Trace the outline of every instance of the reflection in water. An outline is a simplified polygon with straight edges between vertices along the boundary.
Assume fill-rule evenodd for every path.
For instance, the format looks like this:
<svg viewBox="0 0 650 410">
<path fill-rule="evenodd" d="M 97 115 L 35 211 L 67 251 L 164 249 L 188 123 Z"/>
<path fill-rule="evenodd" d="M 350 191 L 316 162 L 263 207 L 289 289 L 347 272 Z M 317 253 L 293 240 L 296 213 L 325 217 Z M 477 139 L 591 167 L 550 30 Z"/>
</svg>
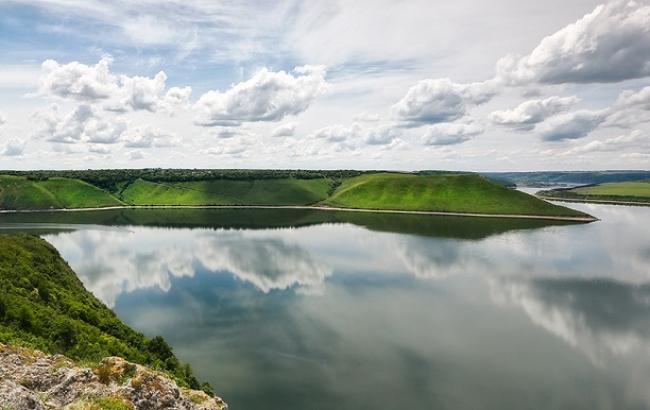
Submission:
<svg viewBox="0 0 650 410">
<path fill-rule="evenodd" d="M 258 226 L 254 224 L 271 214 L 183 213 L 184 223 L 167 214 L 115 214 L 110 218 L 122 229 L 100 230 L 90 229 L 47 235 L 93 292 L 113 307 L 122 318 L 146 334 L 162 334 L 236 409 L 255 409 L 500 408 L 640 409 L 650 407 L 650 265 L 649 208 L 574 205 L 603 220 L 585 225 L 512 226 L 512 221 L 475 222 L 471 219 L 457 220 L 351 216 L 345 221 L 334 214 L 283 214 Z M 104 223 L 85 215 L 82 223 Z"/>
<path fill-rule="evenodd" d="M 227 271 L 244 281 L 250 282 L 265 294 L 274 289 L 296 288 L 304 292 L 317 292 L 324 280 L 332 272 L 324 264 L 315 262 L 305 250 L 294 244 L 288 244 L 279 238 L 255 237 L 240 231 L 212 231 L 180 229 L 174 230 L 132 227 L 127 231 L 107 231 L 81 230 L 58 235 L 45 236 L 47 240 L 60 250 L 88 288 L 112 308 L 116 299 L 121 293 L 154 287 L 166 292 L 170 290 L 172 278 L 193 277 L 198 266 L 213 272 Z"/>
</svg>

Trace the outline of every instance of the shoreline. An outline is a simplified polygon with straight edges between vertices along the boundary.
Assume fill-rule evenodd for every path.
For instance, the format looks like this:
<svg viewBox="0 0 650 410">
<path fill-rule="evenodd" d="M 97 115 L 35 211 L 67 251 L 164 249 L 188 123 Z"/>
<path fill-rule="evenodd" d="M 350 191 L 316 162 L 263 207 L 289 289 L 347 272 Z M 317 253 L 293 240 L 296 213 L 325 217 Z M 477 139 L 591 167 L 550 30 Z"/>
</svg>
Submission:
<svg viewBox="0 0 650 410">
<path fill-rule="evenodd" d="M 548 201 L 554 201 L 574 203 L 588 203 L 601 204 L 616 205 L 639 206 L 650 206 L 650 202 L 623 201 L 607 200 L 590 199 L 570 198 L 558 198 L 554 197 L 542 196 L 534 195 L 538 198 Z"/>
<path fill-rule="evenodd" d="M 10 210 L 0 209 L 0 214 L 38 213 L 59 212 L 81 212 L 128 209 L 291 209 L 333 211 L 379 213 L 421 215 L 467 217 L 522 219 L 549 220 L 559 221 L 582 222 L 594 222 L 600 220 L 592 216 L 557 216 L 535 215 L 513 214 L 493 214 L 435 211 L 400 210 L 380 209 L 348 208 L 321 206 L 297 205 L 122 205 L 116 206 L 85 208 L 61 208 L 26 210 Z"/>
</svg>

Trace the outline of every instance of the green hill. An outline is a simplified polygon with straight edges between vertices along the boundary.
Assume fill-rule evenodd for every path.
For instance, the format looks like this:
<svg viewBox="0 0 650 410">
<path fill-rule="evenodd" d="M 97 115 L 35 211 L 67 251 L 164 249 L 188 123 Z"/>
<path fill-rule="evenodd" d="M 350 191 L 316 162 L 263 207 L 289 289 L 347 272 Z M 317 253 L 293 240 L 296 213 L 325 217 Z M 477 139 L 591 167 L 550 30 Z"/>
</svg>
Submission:
<svg viewBox="0 0 650 410">
<path fill-rule="evenodd" d="M 62 353 L 75 360 L 96 362 L 107 356 L 120 356 L 130 361 L 151 366 L 169 373 L 182 385 L 197 389 L 202 387 L 209 391 L 209 385 L 200 386 L 189 367 L 180 363 L 162 337 L 148 338 L 128 327 L 107 307 L 86 290 L 81 282 L 55 249 L 45 241 L 35 236 L 17 235 L 0 235 L 0 342 L 26 346 L 52 353 Z"/>
<path fill-rule="evenodd" d="M 477 174 L 445 174 L 418 176 L 413 174 L 391 173 L 365 174 L 345 180 L 335 192 L 324 203 L 331 206 L 357 208 L 474 213 L 497 214 L 510 214 L 556 216 L 585 216 L 581 212 L 548 203 L 525 193 L 510 189 L 492 182 Z"/>
<path fill-rule="evenodd" d="M 409 173 L 334 171 L 313 172 L 293 176 L 286 171 L 266 171 L 234 172 L 198 179 L 204 174 L 181 173 L 177 175 L 161 171 L 152 172 L 149 179 L 139 177 L 137 172 L 123 174 L 115 170 L 107 170 L 104 175 L 101 171 L 92 171 L 90 175 L 75 171 L 80 179 L 47 175 L 18 176 L 14 175 L 0 176 L 0 208 L 9 209 L 87 208 L 125 205 L 220 206 L 301 206 L 316 205 L 347 208 L 386 210 L 429 211 L 492 214 L 510 214 L 548 216 L 586 216 L 583 213 L 549 203 L 491 181 L 477 174 L 440 172 Z M 97 186 L 83 180 L 98 181 Z"/>
<path fill-rule="evenodd" d="M 109 193 L 99 188 L 79 180 L 66 178 L 51 178 L 44 180 L 31 180 L 25 177 L 0 175 L 0 209 L 37 209 L 60 208 L 77 208 L 100 207 L 122 205 L 124 204 Z"/>
<path fill-rule="evenodd" d="M 572 200 L 583 200 L 587 201 L 591 200 L 600 201 L 625 202 L 646 202 L 650 203 L 650 179 L 645 180 L 608 183 L 586 186 L 568 189 L 560 189 L 541 191 L 537 194 L 543 197 Z"/>
<path fill-rule="evenodd" d="M 332 180 L 323 178 L 307 179 L 281 178 L 283 179 L 264 179 L 242 180 L 219 179 L 200 181 L 178 182 L 155 182 L 138 179 L 127 186 L 120 194 L 123 201 L 130 204 L 139 205 L 306 205 L 322 201 L 327 198 L 328 192 L 331 188 Z"/>
</svg>

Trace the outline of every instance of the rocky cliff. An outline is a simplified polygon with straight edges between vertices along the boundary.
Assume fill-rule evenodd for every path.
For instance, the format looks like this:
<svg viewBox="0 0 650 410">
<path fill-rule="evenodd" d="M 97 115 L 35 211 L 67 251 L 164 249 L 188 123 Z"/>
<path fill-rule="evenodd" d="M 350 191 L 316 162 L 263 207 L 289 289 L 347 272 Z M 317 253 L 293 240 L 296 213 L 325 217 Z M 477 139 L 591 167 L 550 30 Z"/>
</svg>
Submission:
<svg viewBox="0 0 650 410">
<path fill-rule="evenodd" d="M 85 366 L 60 355 L 48 355 L 34 350 L 0 344 L 0 410 L 45 409 L 96 410 L 161 409 L 198 410 L 223 410 L 229 408 L 219 397 L 211 397 L 202 391 L 181 388 L 165 374 L 125 360 L 117 357 L 107 357 L 95 366 Z"/>
</svg>

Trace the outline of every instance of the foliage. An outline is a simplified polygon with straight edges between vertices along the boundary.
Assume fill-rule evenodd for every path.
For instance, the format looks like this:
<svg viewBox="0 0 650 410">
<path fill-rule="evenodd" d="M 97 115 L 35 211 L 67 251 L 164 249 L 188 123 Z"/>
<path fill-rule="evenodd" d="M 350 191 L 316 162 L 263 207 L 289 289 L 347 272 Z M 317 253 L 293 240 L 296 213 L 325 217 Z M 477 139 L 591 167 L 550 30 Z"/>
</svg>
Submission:
<svg viewBox="0 0 650 410">
<path fill-rule="evenodd" d="M 174 355 L 170 346 L 160 336 L 149 339 L 122 323 L 114 313 L 85 289 L 80 281 L 54 248 L 42 239 L 33 236 L 19 235 L 0 235 L 0 342 L 22 344 L 48 352 L 64 354 L 73 359 L 85 361 L 97 361 L 107 356 L 119 356 L 133 362 L 151 366 L 172 374 L 180 385 L 195 388 L 201 387 L 189 368 L 180 363 Z"/>
</svg>

